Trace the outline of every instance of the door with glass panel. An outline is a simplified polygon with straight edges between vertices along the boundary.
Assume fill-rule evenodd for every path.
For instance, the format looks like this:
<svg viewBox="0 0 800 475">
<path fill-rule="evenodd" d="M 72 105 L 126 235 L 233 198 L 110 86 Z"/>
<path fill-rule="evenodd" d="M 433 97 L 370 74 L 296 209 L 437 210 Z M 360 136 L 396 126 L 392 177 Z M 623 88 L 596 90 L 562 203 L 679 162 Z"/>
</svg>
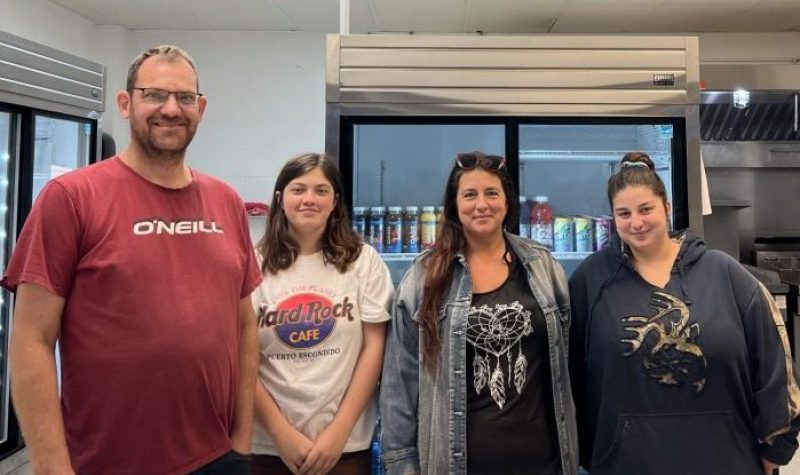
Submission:
<svg viewBox="0 0 800 475">
<path fill-rule="evenodd" d="M 34 201 L 43 187 L 50 179 L 88 164 L 92 149 L 93 137 L 93 123 L 87 120 L 82 120 L 74 118 L 63 118 L 47 115 L 35 114 L 35 135 L 33 173 L 32 201 Z"/>
<path fill-rule="evenodd" d="M 679 151 L 682 147 L 681 121 L 666 119 L 607 119 L 591 121 L 582 119 L 542 120 L 518 124 L 519 159 L 519 193 L 527 198 L 526 204 L 531 212 L 529 216 L 532 237 L 548 245 L 569 275 L 587 255 L 608 245 L 613 228 L 613 217 L 607 197 L 607 182 L 609 177 L 618 171 L 621 157 L 629 151 L 642 151 L 649 155 L 665 185 L 668 201 L 673 204 L 671 222 L 678 228 L 686 227 L 685 188 L 685 174 L 681 168 L 684 161 Z M 549 207 L 547 223 L 536 223 L 543 205 Z"/>
<path fill-rule="evenodd" d="M 7 265 L 12 243 L 14 226 L 13 211 L 15 207 L 14 167 L 17 162 L 17 134 L 19 119 L 19 114 L 0 110 L 0 262 L 4 270 Z M 8 352 L 10 322 L 11 314 L 10 309 L 12 297 L 11 293 L 5 289 L 0 289 L 0 450 L 7 445 L 17 445 L 16 434 L 16 423 L 12 422 L 13 416 L 9 401 Z M 15 440 L 9 442 L 10 437 Z"/>
<path fill-rule="evenodd" d="M 479 151 L 489 154 L 505 155 L 506 149 L 505 125 L 500 121 L 457 120 L 453 118 L 437 121 L 409 121 L 405 123 L 390 119 L 376 119 L 354 118 L 345 122 L 345 155 L 353 159 L 340 162 L 356 221 L 361 220 L 366 241 L 376 246 L 390 270 L 393 281 L 397 284 L 425 243 L 426 229 L 433 225 L 426 217 L 436 216 L 436 209 L 441 205 L 447 179 L 457 153 Z M 409 240 L 417 243 L 409 247 Z"/>
</svg>

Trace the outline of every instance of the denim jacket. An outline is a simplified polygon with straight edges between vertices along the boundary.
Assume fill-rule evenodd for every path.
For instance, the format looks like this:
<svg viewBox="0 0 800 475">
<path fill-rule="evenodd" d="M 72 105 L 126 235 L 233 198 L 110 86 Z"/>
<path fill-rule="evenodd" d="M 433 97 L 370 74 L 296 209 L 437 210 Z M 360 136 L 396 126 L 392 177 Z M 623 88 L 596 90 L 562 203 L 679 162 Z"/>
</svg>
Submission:
<svg viewBox="0 0 800 475">
<path fill-rule="evenodd" d="M 467 313 L 472 300 L 472 285 L 464 255 L 458 255 L 451 286 L 439 314 L 441 338 L 440 351 L 435 373 L 422 366 L 424 335 L 418 323 L 418 310 L 423 290 L 424 270 L 419 257 L 404 277 L 396 294 L 386 347 L 380 394 L 380 410 L 382 421 L 381 445 L 388 475 L 425 474 L 467 474 L 466 420 L 467 400 L 466 335 Z M 567 364 L 567 338 L 570 319 L 570 305 L 564 272 L 545 247 L 514 235 L 505 234 L 511 249 L 525 267 L 532 293 L 543 310 L 547 326 L 554 407 L 563 474 L 570 475 L 577 473 L 578 455 L 576 422 Z"/>
</svg>

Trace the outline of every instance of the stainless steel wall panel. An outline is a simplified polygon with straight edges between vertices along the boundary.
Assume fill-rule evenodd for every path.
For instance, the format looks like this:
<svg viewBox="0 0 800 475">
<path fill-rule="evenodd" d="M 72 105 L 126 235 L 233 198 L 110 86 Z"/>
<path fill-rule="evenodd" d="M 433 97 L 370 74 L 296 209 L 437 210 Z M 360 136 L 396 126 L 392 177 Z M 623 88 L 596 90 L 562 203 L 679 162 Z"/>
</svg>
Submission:
<svg viewBox="0 0 800 475">
<path fill-rule="evenodd" d="M 681 117 L 685 111 L 685 105 L 627 104 L 552 104 L 548 103 L 534 104 L 489 104 L 413 103 L 374 103 L 342 103 L 340 109 L 341 116 L 528 116 L 533 117 L 540 116 L 559 116 L 574 117 L 578 116 L 619 117 Z"/>
<path fill-rule="evenodd" d="M 688 104 L 698 105 L 700 102 L 700 74 L 699 51 L 699 39 L 696 37 L 685 37 L 685 43 L 686 61 L 684 66 L 686 70 L 686 84 Z"/>
<path fill-rule="evenodd" d="M 800 145 L 796 142 L 765 142 L 744 141 L 740 142 L 702 142 L 702 149 L 705 166 L 710 169 L 715 168 L 761 169 L 766 168 L 800 168 Z M 800 181 L 797 188 L 800 192 Z"/>
<path fill-rule="evenodd" d="M 699 108 L 694 104 L 693 106 L 687 106 L 685 110 L 686 130 L 686 149 L 687 165 L 686 169 L 687 181 L 687 202 L 689 214 L 689 227 L 699 235 L 703 235 L 704 229 L 704 225 L 702 203 L 702 191 L 703 185 L 701 181 L 702 170 L 700 136 L 699 123 Z"/>
<path fill-rule="evenodd" d="M 339 71 L 339 84 L 343 88 L 380 87 L 417 87 L 424 83 L 427 87 L 466 88 L 482 87 L 489 88 L 521 88 L 528 87 L 540 89 L 551 88 L 565 88 L 642 89 L 652 88 L 653 77 L 657 74 L 673 74 L 675 86 L 663 87 L 664 90 L 687 90 L 686 70 L 602 70 L 594 71 L 590 74 L 576 74 L 574 70 L 494 70 L 472 69 L 455 70 L 439 69 L 423 70 L 403 69 L 379 69 L 375 68 L 361 69 L 344 68 Z"/>
<path fill-rule="evenodd" d="M 32 70 L 11 64 L 0 62 L 0 79 L 10 83 L 24 84 L 34 88 L 40 88 L 82 98 L 87 98 L 101 104 L 102 100 L 99 96 L 102 92 L 102 87 L 80 82 L 60 76 L 45 72 Z"/>
<path fill-rule="evenodd" d="M 528 49 L 532 48 L 557 49 L 573 48 L 584 49 L 629 49 L 634 48 L 658 50 L 663 49 L 685 49 L 687 38 L 671 36 L 637 36 L 633 42 L 629 36 L 589 35 L 496 35 L 492 36 L 464 35 L 430 35 L 340 35 L 342 48 L 449 48 L 460 49 L 464 48 L 487 49 Z"/>
<path fill-rule="evenodd" d="M 10 103 L 35 107 L 46 110 L 59 110 L 58 104 L 78 109 L 74 115 L 89 117 L 91 113 L 96 113 L 103 110 L 103 101 L 90 99 L 40 87 L 6 80 L 0 77 L 0 100 Z M 36 107 L 32 104 L 41 104 Z"/>
<path fill-rule="evenodd" d="M 340 59 L 342 68 L 366 67 L 371 68 L 435 68 L 526 69 L 648 69 L 652 68 L 679 69 L 685 68 L 686 62 L 685 52 L 681 50 L 633 50 L 560 49 L 554 50 L 539 49 L 523 50 L 501 49 L 414 49 L 342 48 Z"/>
<path fill-rule="evenodd" d="M 50 58 L 0 42 L 0 64 L 9 64 L 21 68 L 54 76 L 93 86 L 97 88 L 102 88 L 103 77 L 102 66 L 99 71 L 89 70 L 77 65 L 71 64 L 52 58 Z"/>
<path fill-rule="evenodd" d="M 340 90 L 341 102 L 350 103 L 364 102 L 403 103 L 465 103 L 469 104 L 482 103 L 496 104 L 505 103 L 509 104 L 520 103 L 561 103 L 584 104 L 588 103 L 631 104 L 665 104 L 680 105 L 686 103 L 686 92 L 681 90 L 620 90 L 614 91 L 599 89 L 540 89 L 486 89 L 466 88 L 462 89 L 446 88 L 404 88 L 400 89 L 376 88 L 352 88 Z"/>
<path fill-rule="evenodd" d="M 42 100 L 55 104 L 60 104 L 84 109 L 88 112 L 101 112 L 105 110 L 105 66 L 0 31 L 0 91 L 8 98 L 7 102 L 25 105 L 33 100 Z"/>
<path fill-rule="evenodd" d="M 339 58 L 340 48 L 340 40 L 341 36 L 337 35 L 327 35 L 326 40 L 326 102 L 339 102 L 340 76 Z"/>
</svg>

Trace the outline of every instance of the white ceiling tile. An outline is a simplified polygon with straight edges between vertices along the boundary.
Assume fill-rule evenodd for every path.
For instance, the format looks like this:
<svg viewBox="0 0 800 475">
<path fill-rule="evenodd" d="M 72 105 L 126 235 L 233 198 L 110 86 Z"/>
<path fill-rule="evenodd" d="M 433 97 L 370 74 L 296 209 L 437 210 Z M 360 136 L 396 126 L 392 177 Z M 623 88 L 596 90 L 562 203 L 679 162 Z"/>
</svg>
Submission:
<svg viewBox="0 0 800 475">
<path fill-rule="evenodd" d="M 443 32 L 459 32 L 463 30 L 464 17 L 466 10 L 466 2 L 462 0 L 372 0 L 378 20 L 384 31 Z"/>
<path fill-rule="evenodd" d="M 650 9 L 646 7 L 635 8 L 627 7 L 609 7 L 583 6 L 579 9 L 571 5 L 561 13 L 551 32 L 554 33 L 621 33 L 638 32 L 638 26 L 642 18 L 647 17 L 650 13 Z"/>
<path fill-rule="evenodd" d="M 350 32 L 355 33 L 390 31 L 440 32 L 534 33 L 546 31 L 551 24 L 553 33 L 610 33 L 633 32 L 639 33 L 696 32 L 800 31 L 800 0 L 351 0 Z M 131 29 L 175 29 L 288 30 L 339 32 L 339 0 L 128 0 L 49 0 L 99 24 L 119 25 Z"/>
<path fill-rule="evenodd" d="M 267 0 L 284 14 L 300 30 L 305 31 L 338 32 L 339 26 L 339 0 Z M 351 22 L 352 20 L 352 10 L 355 2 L 351 2 Z M 266 0 L 259 0 L 263 2 Z"/>
<path fill-rule="evenodd" d="M 508 33 L 542 33 L 547 31 L 565 7 L 567 0 L 472 0 L 470 4 L 470 8 L 465 27 L 469 31 L 481 31 L 491 33 L 495 32 Z"/>
<path fill-rule="evenodd" d="M 268 0 L 227 0 L 223 2 L 212 0 L 172 0 L 185 8 L 198 13 L 202 21 L 211 25 L 214 30 L 295 30 L 299 29 L 278 7 Z"/>
</svg>

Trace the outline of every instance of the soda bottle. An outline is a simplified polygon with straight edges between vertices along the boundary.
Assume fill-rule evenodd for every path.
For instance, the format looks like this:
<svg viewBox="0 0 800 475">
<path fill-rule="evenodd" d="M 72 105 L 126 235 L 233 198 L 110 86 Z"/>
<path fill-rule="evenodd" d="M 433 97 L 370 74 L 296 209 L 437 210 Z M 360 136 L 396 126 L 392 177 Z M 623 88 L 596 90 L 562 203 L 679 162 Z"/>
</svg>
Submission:
<svg viewBox="0 0 800 475">
<path fill-rule="evenodd" d="M 519 223 L 519 236 L 526 238 L 531 238 L 530 227 L 530 209 L 529 209 L 526 196 L 521 195 L 519 198 L 519 210 L 520 214 Z"/>
<path fill-rule="evenodd" d="M 552 207 L 549 205 L 547 196 L 535 196 L 535 203 L 530 212 L 530 231 L 532 239 L 546 246 L 551 250 L 553 249 L 553 226 L 554 220 Z"/>
</svg>

